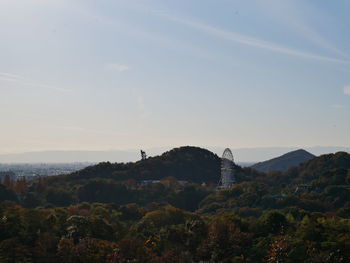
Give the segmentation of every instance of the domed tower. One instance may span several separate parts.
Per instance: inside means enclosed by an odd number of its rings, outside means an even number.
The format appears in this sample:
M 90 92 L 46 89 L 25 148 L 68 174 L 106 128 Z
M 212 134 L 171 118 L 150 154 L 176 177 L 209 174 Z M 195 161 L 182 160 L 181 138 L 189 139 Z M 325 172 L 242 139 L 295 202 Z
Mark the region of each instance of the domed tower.
M 233 155 L 230 149 L 226 148 L 223 153 L 221 160 L 221 177 L 218 185 L 218 189 L 226 189 L 232 187 L 235 183 L 236 182 L 234 172 L 234 162 Z

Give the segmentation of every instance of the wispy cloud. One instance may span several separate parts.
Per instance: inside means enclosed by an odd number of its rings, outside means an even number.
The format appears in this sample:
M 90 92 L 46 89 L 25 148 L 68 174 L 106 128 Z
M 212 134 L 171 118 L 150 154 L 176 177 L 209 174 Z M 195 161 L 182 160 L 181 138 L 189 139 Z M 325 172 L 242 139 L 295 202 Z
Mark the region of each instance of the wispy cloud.
M 350 59 L 350 55 L 341 50 L 335 46 L 329 41 L 320 35 L 320 34 L 310 27 L 306 25 L 300 24 L 296 24 L 295 26 L 299 28 L 300 31 L 304 36 L 320 46 L 329 50 L 335 53 L 348 59 L 349 57 Z
M 334 104 L 330 106 L 333 108 L 338 109 L 344 109 L 348 107 L 346 105 L 338 104 Z
M 319 10 L 316 6 L 312 5 L 306 1 L 291 1 L 269 0 L 270 3 L 268 4 L 258 1 L 256 2 L 260 10 L 264 13 L 275 19 L 277 23 L 282 23 L 286 25 L 296 32 L 299 35 L 312 42 L 318 46 L 325 49 L 330 51 L 345 58 L 346 60 L 350 58 L 349 54 L 341 50 L 337 47 L 329 40 L 320 34 L 310 23 L 308 17 L 304 14 L 311 14 L 319 20 L 329 20 L 329 14 L 324 13 Z M 301 9 L 304 12 L 300 12 Z
M 20 76 L 15 74 L 4 72 L 0 72 L 0 75 L 3 77 L 7 77 L 13 79 L 24 79 Z
M 94 134 L 103 135 L 116 135 L 116 133 L 112 131 L 104 130 L 99 130 L 93 129 L 77 126 L 54 126 L 55 129 L 65 130 L 66 131 L 80 133 Z
M 112 71 L 122 72 L 125 71 L 130 70 L 130 67 L 126 65 L 121 64 L 109 63 L 107 64 L 106 65 L 106 69 Z
M 33 88 L 38 88 L 52 90 L 60 92 L 67 92 L 71 90 L 63 88 L 62 88 L 44 84 L 40 83 L 38 83 L 29 79 L 28 79 L 16 74 L 4 72 L 0 72 L 0 81 L 11 82 L 13 82 L 19 84 L 19 85 L 28 87 Z
M 349 95 L 350 95 L 350 85 L 346 86 L 343 88 L 343 90 L 344 94 Z
M 155 12 L 155 14 L 166 18 L 170 20 L 207 33 L 217 37 L 241 44 L 257 48 L 268 50 L 279 53 L 311 59 L 347 64 L 350 64 L 350 60 L 345 60 L 316 54 L 292 48 L 284 46 L 271 42 L 259 39 L 227 30 L 216 27 L 206 24 L 176 16 L 162 12 L 163 13 Z

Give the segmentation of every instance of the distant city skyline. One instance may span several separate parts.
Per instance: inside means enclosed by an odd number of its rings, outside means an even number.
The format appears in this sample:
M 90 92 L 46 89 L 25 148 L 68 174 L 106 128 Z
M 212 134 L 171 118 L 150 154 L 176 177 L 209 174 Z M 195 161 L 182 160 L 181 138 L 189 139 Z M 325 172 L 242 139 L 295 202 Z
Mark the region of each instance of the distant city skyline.
M 222 0 L 176 0 L 114 0 L 91 1 L 77 0 L 30 0 L 24 1 L 0 0 L 0 124 L 0 154 L 5 154 L 53 150 L 119 150 L 173 147 L 188 145 L 240 148 L 275 147 L 307 148 L 317 146 L 329 146 L 350 147 L 350 34 L 349 1 L 271 0 L 264 1 Z

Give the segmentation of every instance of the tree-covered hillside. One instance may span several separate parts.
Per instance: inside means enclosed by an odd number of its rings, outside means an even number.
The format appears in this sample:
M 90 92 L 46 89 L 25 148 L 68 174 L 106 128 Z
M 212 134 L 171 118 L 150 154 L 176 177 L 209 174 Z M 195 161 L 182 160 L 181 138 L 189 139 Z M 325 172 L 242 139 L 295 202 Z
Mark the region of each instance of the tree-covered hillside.
M 134 163 L 120 164 L 102 163 L 72 174 L 45 178 L 30 182 L 23 179 L 15 181 L 5 178 L 0 186 L 0 262 L 110 262 L 243 262 L 291 263 L 298 262 L 350 262 L 350 154 L 342 152 L 321 156 L 283 172 L 262 173 L 249 168 L 235 167 L 237 184 L 229 190 L 215 191 L 220 172 L 220 158 L 207 150 L 193 147 L 180 147 L 157 157 Z
M 185 180 L 198 183 L 207 182 L 211 182 L 216 183 L 220 175 L 220 158 L 215 154 L 205 149 L 187 146 L 173 149 L 173 150 L 166 152 L 160 156 L 150 157 L 143 161 L 139 161 L 134 163 L 114 163 L 114 164 L 107 162 L 92 166 L 86 168 L 70 175 L 66 179 L 70 180 L 94 178 L 110 178 L 116 180 L 125 180 L 129 179 L 142 180 L 159 180 L 166 177 L 174 177 L 180 180 Z

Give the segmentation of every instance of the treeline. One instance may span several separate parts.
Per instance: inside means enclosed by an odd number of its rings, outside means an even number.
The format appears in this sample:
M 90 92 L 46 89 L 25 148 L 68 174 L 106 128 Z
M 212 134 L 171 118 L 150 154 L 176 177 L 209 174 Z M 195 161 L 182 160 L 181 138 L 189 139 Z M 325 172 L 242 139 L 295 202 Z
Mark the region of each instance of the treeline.
M 110 179 L 98 178 L 83 180 L 73 183 L 69 182 L 57 184 L 50 184 L 49 178 L 41 178 L 27 184 L 24 178 L 16 181 L 9 181 L 8 185 L 0 184 L 0 200 L 7 200 L 14 201 L 18 204 L 26 208 L 45 207 L 62 207 L 83 202 L 113 203 L 119 205 L 131 203 L 136 203 L 139 205 L 146 205 L 150 203 L 155 202 L 172 205 L 176 207 L 190 211 L 195 211 L 198 207 L 200 202 L 213 191 L 214 186 L 204 186 L 187 182 L 178 182 L 175 178 L 169 177 L 163 179 L 156 183 L 141 184 L 135 180 L 119 181 Z

